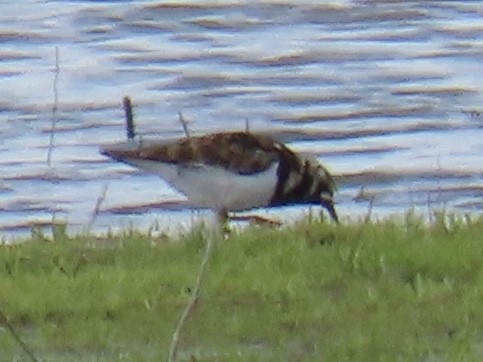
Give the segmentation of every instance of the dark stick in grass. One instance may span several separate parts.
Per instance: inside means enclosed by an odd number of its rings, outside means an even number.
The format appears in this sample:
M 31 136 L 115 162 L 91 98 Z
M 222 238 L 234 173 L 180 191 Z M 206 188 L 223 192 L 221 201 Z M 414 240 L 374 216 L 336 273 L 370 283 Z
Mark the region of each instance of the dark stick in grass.
M 126 130 L 128 139 L 133 139 L 135 135 L 135 129 L 132 108 L 132 104 L 129 96 L 125 96 L 123 99 L 123 105 L 125 113 L 126 121 Z M 105 184 L 102 189 L 101 193 L 98 197 L 93 211 L 89 222 L 87 228 L 87 232 L 91 232 L 90 231 L 100 211 L 101 204 L 104 202 L 108 188 L 108 184 Z
M 129 97 L 125 96 L 123 99 L 123 106 L 125 111 L 126 123 L 126 127 L 127 135 L 128 139 L 133 139 L 135 135 L 135 131 L 131 101 Z M 89 233 L 100 211 L 100 208 L 105 199 L 109 185 L 107 183 L 102 187 L 101 193 L 98 197 L 94 208 L 91 217 L 87 226 L 87 233 Z
M 132 106 L 130 98 L 127 96 L 123 98 L 123 105 L 125 113 L 126 120 L 126 124 L 127 138 L 130 140 L 134 138 L 135 134 L 135 127 L 133 117 Z

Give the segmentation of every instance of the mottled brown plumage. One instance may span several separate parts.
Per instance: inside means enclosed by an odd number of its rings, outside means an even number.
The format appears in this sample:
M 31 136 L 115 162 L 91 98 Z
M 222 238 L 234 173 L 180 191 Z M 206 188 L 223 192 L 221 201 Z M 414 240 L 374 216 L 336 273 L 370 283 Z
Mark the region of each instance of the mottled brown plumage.
M 234 133 L 218 133 L 197 137 L 183 138 L 172 143 L 154 145 L 117 153 L 118 156 L 127 157 L 135 157 L 140 159 L 178 164 L 203 164 L 222 167 L 228 170 L 242 174 L 251 174 L 262 171 L 269 167 L 273 162 L 278 160 L 278 151 L 273 141 L 269 138 L 240 132 Z
M 336 185 L 328 171 L 316 160 L 306 158 L 293 152 L 283 144 L 269 137 L 242 132 L 217 133 L 196 137 L 183 138 L 173 142 L 144 145 L 141 143 L 136 147 L 115 146 L 103 148 L 102 153 L 114 159 L 152 171 L 156 169 L 155 165 L 175 165 L 180 176 L 187 169 L 193 170 L 198 167 L 211 167 L 232 173 L 222 177 L 230 177 L 237 174 L 244 186 L 239 189 L 246 193 L 223 204 L 222 195 L 210 189 L 214 195 L 209 195 L 213 200 L 213 207 L 229 209 L 240 209 L 248 207 L 273 206 L 292 204 L 320 204 L 328 210 L 332 218 L 337 222 L 337 215 L 334 209 L 332 198 Z M 251 196 L 247 192 L 247 188 L 254 189 L 258 184 L 254 177 L 265 174 L 274 179 L 265 201 L 261 202 L 259 197 L 251 202 L 245 200 Z M 187 194 L 202 193 L 209 189 L 197 184 L 195 176 L 192 185 L 193 190 L 184 183 L 181 189 Z M 167 178 L 174 187 L 178 187 L 176 178 L 171 172 Z M 236 193 L 237 185 L 233 184 L 231 192 Z M 250 185 L 243 180 L 251 180 L 250 175 L 254 179 Z M 260 181 L 267 188 L 266 178 Z M 274 165 L 276 169 L 272 172 Z

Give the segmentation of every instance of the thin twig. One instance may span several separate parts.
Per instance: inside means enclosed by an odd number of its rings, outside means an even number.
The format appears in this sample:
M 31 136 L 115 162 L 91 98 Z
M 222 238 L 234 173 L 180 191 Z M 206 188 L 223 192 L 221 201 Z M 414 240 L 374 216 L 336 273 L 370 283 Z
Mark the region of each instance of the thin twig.
M 54 74 L 53 91 L 54 99 L 52 109 L 52 118 L 49 145 L 47 156 L 47 164 L 50 178 L 52 183 L 55 183 L 54 177 L 54 173 L 51 167 L 52 165 L 52 155 L 54 148 L 54 140 L 56 128 L 56 125 L 58 121 L 58 84 L 60 68 L 59 63 L 59 47 L 55 47 L 55 63 Z M 56 223 L 56 208 L 54 203 L 51 209 L 52 211 L 51 223 L 52 229 Z
M 428 219 L 430 224 L 433 224 L 434 220 L 433 218 L 434 216 L 434 210 L 433 210 L 431 202 L 432 202 L 430 195 L 430 193 L 428 193 L 427 198 L 427 203 Z
M 176 361 L 179 342 L 179 336 L 182 328 L 189 316 L 199 297 L 201 287 L 207 263 L 209 261 L 212 251 L 213 244 L 215 239 L 218 240 L 221 236 L 221 221 L 217 214 L 217 219 L 208 236 L 202 261 L 201 262 L 195 286 L 191 298 L 185 308 L 179 320 L 172 337 L 168 359 L 168 362 L 172 362 Z
M 52 154 L 54 147 L 54 140 L 55 130 L 56 124 L 58 120 L 58 82 L 60 69 L 59 64 L 59 49 L 57 46 L 55 49 L 55 64 L 53 90 L 54 98 L 54 102 L 52 110 L 52 119 L 50 136 L 49 145 L 47 156 L 47 164 L 50 168 L 52 160 Z
M 99 196 L 98 197 L 90 219 L 87 228 L 87 233 L 89 233 L 100 211 L 100 208 L 105 199 L 107 192 L 109 184 L 107 182 L 103 187 Z
M 126 126 L 127 138 L 130 140 L 134 138 L 135 136 L 135 128 L 132 109 L 132 104 L 130 98 L 131 97 L 125 96 L 123 99 L 123 105 L 125 113 L 126 121 Z
M 183 128 L 185 134 L 187 138 L 190 138 L 190 133 L 187 125 L 188 123 L 184 118 L 181 112 L 178 112 L 178 114 L 179 120 Z
M 367 213 L 366 214 L 364 219 L 364 223 L 366 224 L 370 222 L 373 208 L 373 205 L 375 200 L 375 196 L 373 195 L 372 195 L 369 200 L 369 204 Z
M 34 362 L 38 362 L 39 360 L 33 353 L 24 341 L 22 340 L 8 320 L 7 316 L 4 314 L 2 310 L 0 310 L 0 321 L 4 324 L 6 328 L 25 353 L 29 356 L 30 360 Z

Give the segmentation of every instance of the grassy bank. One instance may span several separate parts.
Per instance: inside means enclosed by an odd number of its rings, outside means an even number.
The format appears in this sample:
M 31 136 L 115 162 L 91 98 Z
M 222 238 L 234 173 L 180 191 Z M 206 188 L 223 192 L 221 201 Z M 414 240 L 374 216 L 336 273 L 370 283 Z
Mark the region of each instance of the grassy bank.
M 445 221 L 442 216 L 429 226 L 409 214 L 404 220 L 389 220 L 365 224 L 352 223 L 339 226 L 313 221 L 279 230 L 255 227 L 231 237 L 215 246 L 199 301 L 181 333 L 180 357 L 185 360 L 211 361 L 254 360 L 293 361 L 300 360 L 409 361 L 414 360 L 470 361 L 483 359 L 483 218 L 471 221 Z M 20 245 L 0 247 L 0 307 L 15 330 L 39 358 L 47 360 L 165 360 L 174 328 L 193 288 L 204 247 L 201 232 L 196 231 L 180 240 L 153 239 L 134 232 L 101 240 L 86 236 L 70 239 L 60 233 L 55 241 L 44 241 L 40 234 Z M 24 352 L 8 330 L 0 325 L 0 360 L 26 360 Z

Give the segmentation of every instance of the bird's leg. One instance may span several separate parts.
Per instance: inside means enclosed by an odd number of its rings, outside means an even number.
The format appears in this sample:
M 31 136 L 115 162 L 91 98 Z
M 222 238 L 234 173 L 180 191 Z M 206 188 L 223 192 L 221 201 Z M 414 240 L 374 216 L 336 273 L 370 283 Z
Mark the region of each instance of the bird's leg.
M 217 219 L 220 224 L 221 225 L 222 225 L 227 222 L 228 218 L 228 212 L 225 208 L 221 208 L 223 209 L 217 210 Z
M 216 220 L 217 219 L 218 226 L 225 235 L 229 233 L 230 231 L 228 226 L 228 222 L 230 218 L 228 214 L 228 210 L 225 208 L 221 208 L 223 209 L 217 210 Z
M 321 203 L 327 210 L 331 218 L 335 223 L 339 223 L 339 221 L 337 213 L 336 213 L 332 199 L 321 199 Z
M 268 226 L 271 227 L 277 227 L 282 225 L 282 222 L 257 215 L 247 215 L 243 216 L 232 216 L 231 218 L 232 220 L 241 221 L 247 221 L 251 223 L 251 224 Z
M 227 209 L 224 208 L 217 211 L 217 220 L 218 226 L 226 236 L 231 231 L 228 224 L 229 220 L 240 221 L 245 221 L 255 225 L 262 225 L 270 227 L 278 227 L 283 225 L 283 223 L 279 221 L 257 215 L 248 215 L 238 216 L 234 215 L 230 216 Z

